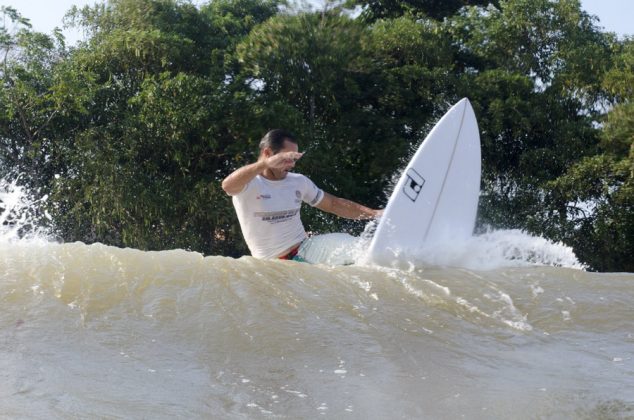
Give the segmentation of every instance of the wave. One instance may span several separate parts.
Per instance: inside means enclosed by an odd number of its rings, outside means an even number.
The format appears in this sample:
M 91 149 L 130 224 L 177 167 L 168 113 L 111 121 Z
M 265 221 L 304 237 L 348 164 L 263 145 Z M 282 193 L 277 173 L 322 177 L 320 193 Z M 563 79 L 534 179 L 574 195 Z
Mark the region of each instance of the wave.
M 348 300 L 348 305 L 358 298 L 368 307 L 389 297 L 390 305 L 425 305 L 476 324 L 483 322 L 488 325 L 509 326 L 514 329 L 530 331 L 534 327 L 527 319 L 527 307 L 519 309 L 513 295 L 525 302 L 535 300 L 544 292 L 544 287 L 556 287 L 550 278 L 558 278 L 562 287 L 576 291 L 586 278 L 607 277 L 568 268 L 540 267 L 506 267 L 493 270 L 477 270 L 455 267 L 409 265 L 407 269 L 355 265 L 343 267 L 279 261 L 261 261 L 248 256 L 237 259 L 213 256 L 206 257 L 198 253 L 181 250 L 147 252 L 133 249 L 124 249 L 98 244 L 86 245 L 80 242 L 67 244 L 22 241 L 0 244 L 0 277 L 4 279 L 3 288 L 19 288 L 27 301 L 33 293 L 43 293 L 79 311 L 83 318 L 94 312 L 115 307 L 121 303 L 142 305 L 133 312 L 144 313 L 142 301 L 147 290 L 154 290 L 173 296 L 185 290 L 194 299 L 214 299 L 214 294 L 222 294 L 237 284 L 276 289 L 265 292 L 266 296 L 305 287 L 301 297 L 286 296 L 285 301 L 297 301 L 297 306 L 305 306 L 316 289 L 329 294 L 327 301 Z M 182 314 L 188 311 L 173 300 L 168 306 L 150 306 L 156 309 L 172 309 Z M 241 306 L 257 300 L 259 293 L 251 290 L 242 302 L 234 302 Z M 587 290 L 603 290 L 597 284 Z M 186 304 L 197 312 L 202 308 Z
M 321 416 L 344 418 L 456 418 L 466 414 L 474 418 L 560 417 L 572 413 L 610 412 L 622 417 L 634 410 L 631 323 L 634 277 L 629 274 L 597 274 L 569 268 L 528 266 L 480 270 L 434 266 L 399 268 L 313 265 L 303 263 L 211 256 L 180 250 L 149 252 L 105 246 L 20 241 L 0 244 L 0 382 L 0 411 L 11 417 L 136 417 L 309 418 Z M 518 417 L 517 403 L 525 407 Z

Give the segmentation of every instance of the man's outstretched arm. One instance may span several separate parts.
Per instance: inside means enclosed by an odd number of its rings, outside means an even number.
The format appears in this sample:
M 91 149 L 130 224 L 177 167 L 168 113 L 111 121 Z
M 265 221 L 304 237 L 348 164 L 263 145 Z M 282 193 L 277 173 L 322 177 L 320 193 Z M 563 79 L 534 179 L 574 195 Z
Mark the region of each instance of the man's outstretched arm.
M 362 219 L 370 219 L 378 217 L 383 213 L 383 210 L 377 210 L 369 208 L 355 202 L 346 199 L 340 198 L 324 192 L 324 197 L 320 203 L 316 207 L 323 211 L 331 213 L 344 218 L 361 220 Z

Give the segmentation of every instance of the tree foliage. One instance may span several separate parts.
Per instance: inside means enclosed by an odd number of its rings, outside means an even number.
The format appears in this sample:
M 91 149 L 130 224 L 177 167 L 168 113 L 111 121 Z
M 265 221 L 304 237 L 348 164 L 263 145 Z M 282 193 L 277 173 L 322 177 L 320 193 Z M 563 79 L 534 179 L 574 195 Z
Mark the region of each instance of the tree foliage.
M 439 20 L 454 15 L 462 8 L 466 6 L 485 6 L 489 4 L 497 4 L 497 0 L 406 0 L 402 1 L 388 0 L 352 0 L 349 2 L 351 6 L 361 6 L 363 9 L 361 17 L 364 21 L 373 22 L 380 19 L 391 19 L 400 17 L 406 15 L 418 17 L 428 17 Z
M 288 128 L 299 136 L 301 150 L 308 151 L 298 167 L 327 191 L 377 207 L 384 205 L 394 178 L 435 122 L 459 97 L 469 97 L 477 113 L 483 145 L 483 181 L 478 226 L 522 228 L 572 245 L 580 258 L 597 270 L 633 270 L 634 124 L 632 97 L 634 81 L 634 42 L 600 31 L 594 19 L 582 10 L 578 0 L 421 1 L 389 2 L 380 0 L 348 2 L 362 9 L 358 18 L 339 7 L 319 12 L 296 12 L 277 0 L 216 0 L 198 7 L 184 0 L 110 0 L 90 6 L 70 9 L 66 20 L 88 34 L 76 47 L 67 47 L 59 30 L 50 35 L 35 32 L 16 9 L 2 7 L 5 25 L 0 27 L 0 161 L 4 172 L 26 173 L 29 185 L 50 195 L 50 211 L 63 238 L 147 249 L 186 248 L 212 254 L 239 255 L 246 251 L 230 200 L 220 189 L 220 181 L 234 169 L 256 159 L 258 139 L 270 128 Z M 362 226 L 308 211 L 305 218 L 309 229 L 318 231 L 359 230 Z

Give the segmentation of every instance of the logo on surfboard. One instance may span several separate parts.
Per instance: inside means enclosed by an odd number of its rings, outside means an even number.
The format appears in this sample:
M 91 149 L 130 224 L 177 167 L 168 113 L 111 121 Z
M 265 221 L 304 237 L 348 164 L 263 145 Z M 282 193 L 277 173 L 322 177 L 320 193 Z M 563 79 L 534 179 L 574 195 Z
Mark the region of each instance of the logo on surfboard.
M 425 182 L 425 179 L 413 169 L 411 168 L 406 171 L 407 181 L 403 187 L 403 191 L 408 198 L 415 202 L 418 197 L 421 190 Z

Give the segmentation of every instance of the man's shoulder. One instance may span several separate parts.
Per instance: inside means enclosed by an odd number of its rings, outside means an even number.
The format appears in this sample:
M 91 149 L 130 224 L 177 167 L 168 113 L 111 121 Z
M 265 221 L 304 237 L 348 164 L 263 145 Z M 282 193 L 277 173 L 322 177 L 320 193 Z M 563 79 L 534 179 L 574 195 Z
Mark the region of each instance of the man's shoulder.
M 302 174 L 293 172 L 290 172 L 286 175 L 288 176 L 284 179 L 288 182 L 288 185 L 294 185 L 306 187 L 314 184 L 312 180 L 306 176 Z
M 304 175 L 299 173 L 293 172 L 289 172 L 287 175 L 287 179 L 290 181 L 301 181 L 308 178 Z

